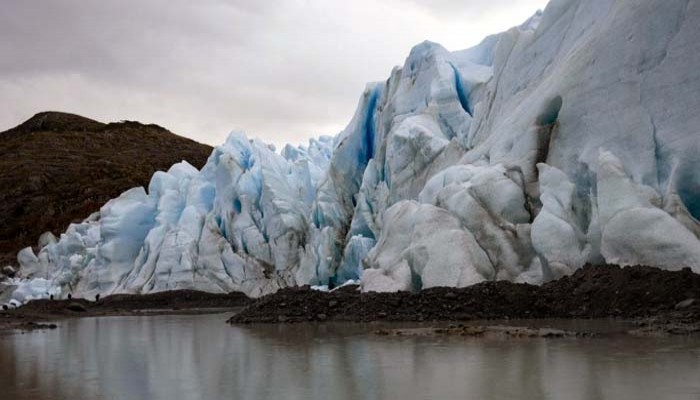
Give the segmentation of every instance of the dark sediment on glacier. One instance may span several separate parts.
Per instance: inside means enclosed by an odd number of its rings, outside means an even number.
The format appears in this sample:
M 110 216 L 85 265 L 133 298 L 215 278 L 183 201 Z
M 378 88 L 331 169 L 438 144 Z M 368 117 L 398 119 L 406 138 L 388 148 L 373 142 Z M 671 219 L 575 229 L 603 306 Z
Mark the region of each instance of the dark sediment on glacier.
M 675 272 L 640 266 L 621 268 L 617 266 L 592 266 L 588 265 L 569 276 L 540 286 L 513 283 L 508 281 L 486 282 L 464 288 L 431 288 L 419 292 L 377 293 L 360 293 L 356 287 L 344 287 L 328 293 L 305 288 L 289 288 L 256 300 L 228 321 L 232 323 L 265 323 L 319 321 L 457 321 L 495 319 L 588 318 L 612 318 L 644 320 L 654 323 L 679 323 L 688 324 L 700 321 L 700 290 L 700 276 L 687 269 Z
M 189 290 L 178 290 L 141 295 L 121 294 L 104 297 L 98 301 L 94 299 L 51 300 L 32 300 L 18 309 L 0 310 L 0 330 L 17 329 L 21 330 L 52 329 L 55 325 L 47 322 L 74 317 L 128 315 L 185 314 L 208 313 L 218 311 L 228 311 L 242 307 L 251 300 L 241 293 L 216 294 Z

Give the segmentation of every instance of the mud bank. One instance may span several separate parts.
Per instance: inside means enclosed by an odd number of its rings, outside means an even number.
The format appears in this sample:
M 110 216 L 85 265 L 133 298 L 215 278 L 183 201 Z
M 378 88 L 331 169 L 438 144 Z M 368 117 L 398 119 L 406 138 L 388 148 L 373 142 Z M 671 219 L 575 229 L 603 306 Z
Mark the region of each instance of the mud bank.
M 53 329 L 57 326 L 49 322 L 67 318 L 95 316 L 130 315 L 176 314 L 223 312 L 242 307 L 249 303 L 249 299 L 241 293 L 217 294 L 186 290 L 179 290 L 143 295 L 112 295 L 99 300 L 91 299 L 51 300 L 38 300 L 32 301 L 17 309 L 0 310 L 0 330 L 22 330 Z

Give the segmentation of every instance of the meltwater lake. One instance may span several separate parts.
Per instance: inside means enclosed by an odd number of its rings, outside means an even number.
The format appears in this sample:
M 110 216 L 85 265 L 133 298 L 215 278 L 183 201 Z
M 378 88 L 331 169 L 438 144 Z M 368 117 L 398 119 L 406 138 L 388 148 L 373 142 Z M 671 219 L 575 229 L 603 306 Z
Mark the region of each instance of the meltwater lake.
M 327 324 L 230 326 L 224 322 L 231 314 L 129 317 L 102 317 L 60 321 L 58 330 L 0 334 L 0 399 L 331 399 L 636 399 L 700 399 L 700 340 L 696 338 L 637 338 L 628 336 L 578 339 L 485 339 L 450 337 L 388 337 L 371 334 L 376 328 L 400 325 L 331 323 Z

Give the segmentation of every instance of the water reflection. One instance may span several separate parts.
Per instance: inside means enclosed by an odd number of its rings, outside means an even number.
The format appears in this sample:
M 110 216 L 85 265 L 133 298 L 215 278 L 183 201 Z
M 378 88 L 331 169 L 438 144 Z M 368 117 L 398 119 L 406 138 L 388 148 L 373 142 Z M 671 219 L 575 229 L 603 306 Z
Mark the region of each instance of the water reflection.
M 688 339 L 642 339 L 532 340 L 510 341 L 451 338 L 397 338 L 366 335 L 373 327 L 348 324 L 231 327 L 224 324 L 225 315 L 195 316 L 119 317 L 63 321 L 57 331 L 0 336 L 0 398 L 27 399 L 281 399 L 502 399 L 507 398 L 556 399 L 697 399 L 700 395 L 700 341 Z

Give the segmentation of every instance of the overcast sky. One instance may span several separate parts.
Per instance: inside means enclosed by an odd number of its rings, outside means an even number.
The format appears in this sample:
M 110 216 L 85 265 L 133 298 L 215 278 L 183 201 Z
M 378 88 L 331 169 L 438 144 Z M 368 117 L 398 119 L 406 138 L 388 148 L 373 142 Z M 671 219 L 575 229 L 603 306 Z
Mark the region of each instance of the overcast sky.
M 386 80 L 393 66 L 402 64 L 411 47 L 427 38 L 455 51 L 476 44 L 484 37 L 518 24 L 546 5 L 547 0 L 274 0 L 46 0 L 42 1 L 2 0 L 0 7 L 0 131 L 16 125 L 42 110 L 68 111 L 106 122 L 126 119 L 159 124 L 179 134 L 213 145 L 221 144 L 230 130 L 238 130 L 278 145 L 289 142 L 297 144 L 320 134 L 337 134 L 350 120 L 366 82 Z

